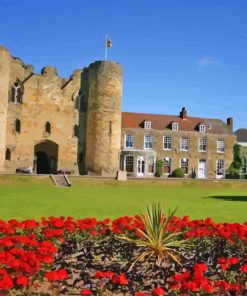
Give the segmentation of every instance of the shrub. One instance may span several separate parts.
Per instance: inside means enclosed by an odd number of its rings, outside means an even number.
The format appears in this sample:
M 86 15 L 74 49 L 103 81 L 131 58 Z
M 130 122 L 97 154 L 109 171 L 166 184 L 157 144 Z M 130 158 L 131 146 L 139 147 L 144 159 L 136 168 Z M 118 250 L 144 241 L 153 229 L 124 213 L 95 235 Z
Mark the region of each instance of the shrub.
M 163 172 L 162 173 L 163 165 L 163 161 L 161 160 L 157 160 L 156 162 L 156 166 L 155 177 L 161 177 Z
M 235 144 L 233 148 L 233 161 L 229 168 L 227 172 L 226 178 L 231 179 L 239 179 L 241 175 L 241 170 L 243 166 L 243 160 L 241 157 L 241 147 L 239 144 Z
M 182 168 L 179 168 L 175 169 L 172 173 L 172 177 L 183 178 L 184 178 L 185 174 L 184 175 L 184 170 Z
M 238 179 L 240 178 L 239 169 L 235 167 L 232 165 L 231 165 L 228 170 L 226 176 L 227 179 Z

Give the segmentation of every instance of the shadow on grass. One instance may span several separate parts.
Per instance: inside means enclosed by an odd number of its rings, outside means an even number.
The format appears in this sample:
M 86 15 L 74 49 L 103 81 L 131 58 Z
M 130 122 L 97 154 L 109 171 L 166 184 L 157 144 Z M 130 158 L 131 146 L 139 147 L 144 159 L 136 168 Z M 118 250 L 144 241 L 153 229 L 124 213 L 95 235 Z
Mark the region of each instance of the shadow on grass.
M 247 202 L 247 196 L 237 196 L 233 195 L 231 196 L 209 196 L 204 198 L 208 198 L 221 200 L 230 201 L 234 201 Z

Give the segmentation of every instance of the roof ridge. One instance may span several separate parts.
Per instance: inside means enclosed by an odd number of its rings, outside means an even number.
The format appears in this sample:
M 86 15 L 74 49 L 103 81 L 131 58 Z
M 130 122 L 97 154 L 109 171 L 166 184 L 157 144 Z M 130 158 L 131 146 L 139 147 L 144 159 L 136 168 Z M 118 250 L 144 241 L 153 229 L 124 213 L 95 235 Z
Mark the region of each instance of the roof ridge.
M 136 114 L 146 116 L 144 115 L 149 116 L 149 115 L 152 116 L 162 116 L 177 117 L 182 119 L 179 115 L 169 114 L 163 114 L 151 113 L 147 113 L 133 112 L 123 111 L 122 114 L 124 113 L 127 114 L 131 114 L 135 115 Z M 219 118 L 213 118 L 201 117 L 191 116 L 187 116 L 187 118 L 197 119 L 210 120 L 216 120 L 221 121 L 225 123 L 223 119 Z

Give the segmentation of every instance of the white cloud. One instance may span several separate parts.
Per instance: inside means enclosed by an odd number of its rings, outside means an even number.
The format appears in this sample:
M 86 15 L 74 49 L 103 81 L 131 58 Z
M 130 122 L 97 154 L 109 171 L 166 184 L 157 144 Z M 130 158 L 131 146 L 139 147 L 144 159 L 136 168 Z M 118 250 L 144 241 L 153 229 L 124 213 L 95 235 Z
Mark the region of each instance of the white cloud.
M 200 67 L 205 67 L 213 65 L 221 65 L 221 62 L 218 60 L 207 56 L 203 56 L 205 57 L 200 58 L 197 62 Z

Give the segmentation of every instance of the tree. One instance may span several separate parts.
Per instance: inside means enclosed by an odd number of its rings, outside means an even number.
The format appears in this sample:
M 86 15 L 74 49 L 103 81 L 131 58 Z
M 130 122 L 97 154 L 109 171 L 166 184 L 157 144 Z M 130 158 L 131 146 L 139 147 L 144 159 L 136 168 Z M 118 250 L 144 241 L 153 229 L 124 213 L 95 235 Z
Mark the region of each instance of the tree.
M 155 176 L 157 177 L 161 177 L 163 172 L 162 173 L 163 165 L 163 161 L 162 160 L 158 160 L 156 161 L 156 165 Z
M 243 160 L 241 156 L 241 145 L 238 144 L 234 144 L 233 151 L 233 161 L 229 168 L 229 177 L 235 179 L 236 179 L 240 178 L 241 172 L 243 165 Z

